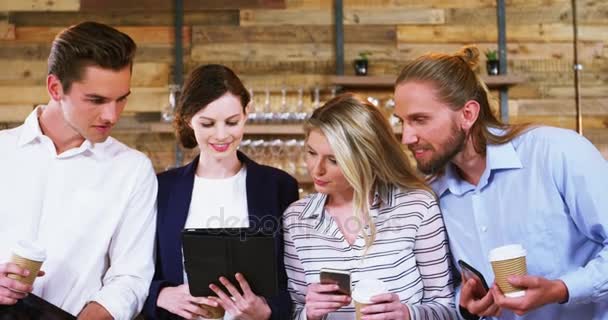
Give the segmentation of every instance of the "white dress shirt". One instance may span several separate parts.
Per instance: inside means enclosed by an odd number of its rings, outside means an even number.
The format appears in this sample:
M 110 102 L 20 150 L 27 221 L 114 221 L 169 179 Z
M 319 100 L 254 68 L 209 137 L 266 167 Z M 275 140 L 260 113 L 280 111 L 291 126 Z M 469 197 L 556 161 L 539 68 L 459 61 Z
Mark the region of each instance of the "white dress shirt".
M 47 273 L 35 281 L 33 293 L 76 316 L 90 300 L 99 303 L 116 319 L 133 319 L 143 306 L 154 270 L 153 254 L 156 208 L 157 182 L 150 160 L 143 154 L 126 146 L 110 137 L 103 143 L 83 142 L 81 146 L 57 155 L 53 142 L 41 132 L 37 117 L 44 106 L 31 113 L 22 125 L 13 129 L 0 131 L 0 232 L 0 264 L 10 260 L 11 249 L 17 241 L 24 239 L 37 239 L 46 249 L 47 258 L 41 268 Z

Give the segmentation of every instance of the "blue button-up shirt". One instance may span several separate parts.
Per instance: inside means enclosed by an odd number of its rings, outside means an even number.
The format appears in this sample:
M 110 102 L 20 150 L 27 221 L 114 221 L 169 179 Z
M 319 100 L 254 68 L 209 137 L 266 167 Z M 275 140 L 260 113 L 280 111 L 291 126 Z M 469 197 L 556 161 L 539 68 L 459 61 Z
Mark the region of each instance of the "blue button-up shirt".
M 608 239 L 607 235 L 608 219 L 608 164 L 594 146 L 586 139 L 569 130 L 547 127 L 540 127 L 529 131 L 502 145 L 487 145 L 486 167 L 478 184 L 473 185 L 462 179 L 450 163 L 445 175 L 433 182 L 433 188 L 439 197 L 452 252 L 455 260 L 461 259 L 478 269 L 491 285 L 494 277 L 487 255 L 492 248 L 508 244 L 519 243 L 526 247 L 528 274 L 563 280 L 569 291 L 568 303 L 547 305 L 520 317 L 505 309 L 499 319 L 608 319 Z

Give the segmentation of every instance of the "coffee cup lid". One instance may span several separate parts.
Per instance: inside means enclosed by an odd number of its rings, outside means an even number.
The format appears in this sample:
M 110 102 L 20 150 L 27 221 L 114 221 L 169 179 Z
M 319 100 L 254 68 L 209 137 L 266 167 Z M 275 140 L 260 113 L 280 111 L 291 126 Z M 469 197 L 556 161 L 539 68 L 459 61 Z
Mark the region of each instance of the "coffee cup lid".
M 492 249 L 489 254 L 489 261 L 497 261 L 517 258 L 519 257 L 526 256 L 527 252 L 526 251 L 521 244 L 512 244 Z
M 27 240 L 20 240 L 13 249 L 13 253 L 23 258 L 35 261 L 44 261 L 46 258 L 46 251 L 38 242 Z
M 362 303 L 371 303 L 371 297 L 388 292 L 388 287 L 383 281 L 376 279 L 363 279 L 357 283 L 354 290 L 352 294 L 352 298 L 356 301 Z

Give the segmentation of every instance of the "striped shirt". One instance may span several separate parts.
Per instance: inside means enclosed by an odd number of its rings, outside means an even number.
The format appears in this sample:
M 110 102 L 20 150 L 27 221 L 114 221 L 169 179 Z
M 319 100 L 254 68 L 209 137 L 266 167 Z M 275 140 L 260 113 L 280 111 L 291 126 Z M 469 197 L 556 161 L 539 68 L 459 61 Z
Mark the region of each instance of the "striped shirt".
M 356 287 L 358 281 L 367 278 L 380 279 L 386 283 L 391 293 L 396 293 L 402 302 L 409 307 L 411 319 L 457 319 L 455 308 L 450 256 L 448 252 L 448 243 L 442 218 L 436 200 L 431 193 L 421 190 L 404 191 L 396 187 L 385 195 L 376 194 L 370 208 L 370 216 L 376 228 L 376 239 L 365 254 L 365 241 L 363 234 L 359 234 L 353 245 L 348 244 L 334 220 L 325 209 L 327 195 L 320 193 L 313 194 L 292 204 L 284 213 L 285 263 L 288 279 L 288 287 L 294 306 L 293 319 L 306 319 L 305 300 L 308 285 L 319 282 L 320 268 L 329 268 L 351 271 L 351 284 Z M 354 308 L 352 304 L 329 314 L 325 319 L 334 320 L 354 319 Z M 367 225 L 362 231 L 370 234 Z

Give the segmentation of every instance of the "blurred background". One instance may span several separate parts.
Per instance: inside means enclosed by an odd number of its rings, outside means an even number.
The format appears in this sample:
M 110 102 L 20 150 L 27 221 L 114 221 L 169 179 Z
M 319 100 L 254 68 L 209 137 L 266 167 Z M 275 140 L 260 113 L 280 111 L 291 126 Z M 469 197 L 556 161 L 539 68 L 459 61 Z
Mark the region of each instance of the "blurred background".
M 497 1 L 485 0 L 206 0 L 202 1 L 122 0 L 0 0 L 0 129 L 13 127 L 22 122 L 35 105 L 48 102 L 45 86 L 46 60 L 53 37 L 63 28 L 88 19 L 112 25 L 133 37 L 139 47 L 132 79 L 132 94 L 122 118 L 112 136 L 148 154 L 158 172 L 185 163 L 196 154 L 197 150 L 183 150 L 177 145 L 171 125 L 172 114 L 171 93 L 178 91 L 181 80 L 196 65 L 211 63 L 223 63 L 237 72 L 254 96 L 254 112 L 251 116 L 242 150 L 260 161 L 285 169 L 298 177 L 304 190 L 310 185 L 299 151 L 303 145 L 301 123 L 312 110 L 334 95 L 346 91 L 358 92 L 384 111 L 389 119 L 393 106 L 392 85 L 403 64 L 429 51 L 453 53 L 466 44 L 477 44 L 483 54 L 479 72 L 495 91 L 501 89 L 509 95 L 501 116 L 512 123 L 531 122 L 576 129 L 573 4 L 575 4 L 578 35 L 578 62 L 582 67 L 579 77 L 583 132 L 608 159 L 608 0 L 504 0 L 506 74 L 488 75 L 485 52 L 498 49 Z M 355 76 L 354 61 L 359 58 L 368 58 L 367 76 Z M 181 46 L 176 46 L 176 24 L 181 30 Z M 337 24 L 344 31 L 336 33 Z

